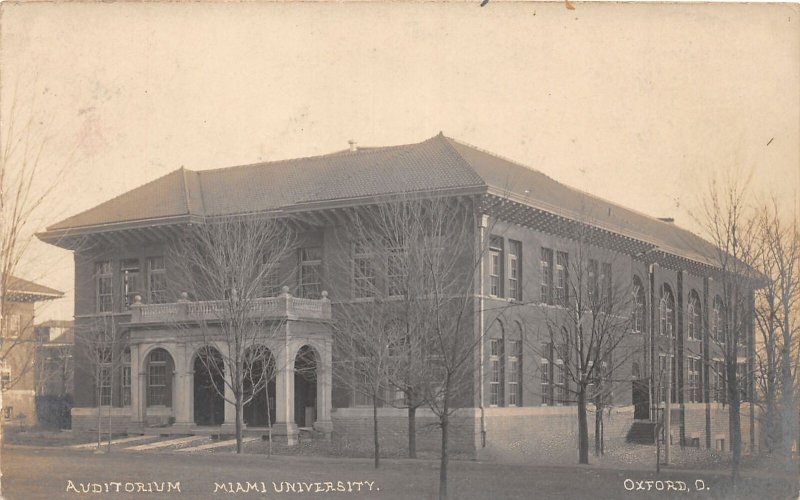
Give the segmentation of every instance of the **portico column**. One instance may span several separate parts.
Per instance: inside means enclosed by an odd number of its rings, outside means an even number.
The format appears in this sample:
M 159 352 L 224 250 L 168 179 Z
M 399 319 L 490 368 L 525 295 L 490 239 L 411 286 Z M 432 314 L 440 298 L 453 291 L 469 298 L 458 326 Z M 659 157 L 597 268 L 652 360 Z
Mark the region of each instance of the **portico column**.
M 277 354 L 276 393 L 276 421 L 273 428 L 273 432 L 276 437 L 285 438 L 287 444 L 292 445 L 296 444 L 298 431 L 294 418 L 294 369 L 295 347 L 292 342 L 286 342 Z
M 226 362 L 224 368 L 225 372 L 224 403 L 224 420 L 223 427 L 235 429 L 236 421 L 236 414 L 235 399 L 232 385 L 233 377 L 232 368 L 228 362 Z
M 188 351 L 188 346 L 186 344 L 179 346 L 176 350 L 177 359 L 175 361 L 176 383 L 174 393 L 175 415 L 176 420 L 175 425 L 178 426 L 188 427 L 192 425 L 190 404 L 191 400 L 192 380 L 192 373 L 188 370 L 190 353 Z
M 332 389 L 332 346 L 330 341 L 324 341 L 319 352 L 321 358 L 317 367 L 317 378 L 318 382 L 317 391 L 317 419 L 314 425 L 315 429 L 324 433 L 328 439 L 333 429 L 330 413 L 331 413 Z
M 131 427 L 135 430 L 143 426 L 143 416 L 142 405 L 144 400 L 141 396 L 142 385 L 140 365 L 141 360 L 140 355 L 140 344 L 131 345 L 131 417 Z

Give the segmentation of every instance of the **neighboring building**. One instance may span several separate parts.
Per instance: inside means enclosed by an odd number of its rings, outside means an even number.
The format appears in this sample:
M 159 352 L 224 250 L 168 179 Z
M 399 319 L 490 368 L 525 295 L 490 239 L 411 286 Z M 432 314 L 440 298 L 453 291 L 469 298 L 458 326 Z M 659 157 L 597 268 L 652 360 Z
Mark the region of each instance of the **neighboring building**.
M 546 356 L 531 347 L 543 345 L 544 315 L 563 309 L 569 298 L 564 288 L 566 263 L 578 258 L 571 238 L 575 227 L 584 227 L 599 258 L 593 277 L 603 285 L 625 281 L 635 292 L 635 319 L 624 347 L 628 360 L 613 378 L 613 413 L 606 425 L 607 439 L 624 439 L 635 421 L 651 421 L 665 394 L 654 382 L 670 355 L 674 356 L 673 390 L 674 398 L 673 439 L 700 446 L 725 448 L 728 420 L 723 381 L 713 369 L 722 353 L 708 338 L 723 328 L 720 318 L 725 307 L 710 244 L 684 229 L 567 187 L 538 172 L 439 134 L 418 144 L 377 148 L 355 148 L 322 156 L 203 171 L 181 169 L 52 226 L 39 236 L 42 240 L 75 251 L 75 337 L 112 318 L 127 343 L 119 357 L 125 361 L 114 377 L 115 390 L 96 388 L 88 371 L 76 371 L 73 428 L 92 428 L 99 404 L 110 407 L 117 427 L 140 433 L 146 425 L 172 425 L 176 432 L 195 432 L 200 425 L 232 426 L 233 408 L 207 391 L 208 381 L 192 347 L 169 324 L 208 313 L 184 299 L 172 276 L 167 243 L 188 224 L 202 222 L 204 217 L 248 213 L 289 213 L 304 226 L 297 254 L 283 265 L 291 284 L 290 295 L 263 299 L 263 313 L 285 321 L 281 340 L 290 350 L 288 367 L 270 388 L 277 431 L 292 440 L 299 427 L 313 427 L 353 441 L 369 434 L 367 401 L 331 377 L 333 349 L 330 328 L 339 301 L 359 300 L 354 282 L 351 250 L 340 244 L 344 208 L 365 207 L 403 192 L 454 197 L 485 215 L 473 229 L 476 240 L 491 244 L 475 283 L 476 313 L 469 318 L 470 335 L 483 336 L 484 345 L 475 351 L 475 369 L 484 371 L 471 388 L 459 395 L 460 410 L 453 435 L 454 448 L 471 453 L 528 447 L 531 453 L 550 454 L 557 448 L 575 452 L 567 436 L 576 434 L 575 402 L 568 395 L 558 346 L 551 346 Z M 383 431 L 404 443 L 404 411 L 382 407 Z M 742 373 L 752 373 L 752 329 L 742 348 Z M 293 361 L 309 360 L 317 376 L 309 378 L 292 374 Z M 263 412 L 251 410 L 244 416 L 250 428 L 264 426 Z M 748 441 L 748 403 L 742 405 L 743 439 Z M 432 416 L 420 413 L 419 433 L 433 433 L 425 424 Z M 421 447 L 437 445 L 435 439 L 417 439 Z
M 35 421 L 35 340 L 34 325 L 35 303 L 63 297 L 62 292 L 17 277 L 11 277 L 6 284 L 7 290 L 3 301 L 2 322 L 2 345 L 0 349 L 2 365 L 0 372 L 3 394 L 2 404 L 3 418 L 9 421 L 33 425 Z
M 35 372 L 36 382 L 36 396 L 44 396 L 65 397 L 73 394 L 74 388 L 73 372 L 74 368 L 73 358 L 74 342 L 74 323 L 70 320 L 51 320 L 35 325 L 36 347 L 36 368 Z

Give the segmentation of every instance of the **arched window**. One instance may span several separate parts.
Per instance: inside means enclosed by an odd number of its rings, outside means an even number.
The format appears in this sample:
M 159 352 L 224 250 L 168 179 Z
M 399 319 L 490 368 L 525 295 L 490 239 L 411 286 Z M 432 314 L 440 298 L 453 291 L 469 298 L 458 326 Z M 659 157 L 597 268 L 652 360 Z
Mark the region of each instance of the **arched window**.
M 661 296 L 659 308 L 660 335 L 664 335 L 672 338 L 674 335 L 674 297 L 671 290 L 668 285 L 664 284 L 661 291 Z
M 695 290 L 691 290 L 689 297 L 689 300 L 687 312 L 688 316 L 687 329 L 688 340 L 701 340 L 702 322 L 701 308 L 699 296 Z
M 720 296 L 716 296 L 713 303 L 711 318 L 711 339 L 723 344 L 725 341 L 725 309 L 724 304 Z
M 504 371 L 505 357 L 504 353 L 505 349 L 505 332 L 502 323 L 497 320 L 489 341 L 490 345 L 489 354 L 490 382 L 490 406 L 504 406 Z
M 645 291 L 642 282 L 638 276 L 634 276 L 633 281 L 633 290 L 634 306 L 632 322 L 632 332 L 643 332 L 645 329 Z
M 171 391 L 173 367 L 173 362 L 171 357 L 167 351 L 161 348 L 156 348 L 148 354 L 147 371 L 147 406 L 165 406 L 170 407 L 172 396 Z

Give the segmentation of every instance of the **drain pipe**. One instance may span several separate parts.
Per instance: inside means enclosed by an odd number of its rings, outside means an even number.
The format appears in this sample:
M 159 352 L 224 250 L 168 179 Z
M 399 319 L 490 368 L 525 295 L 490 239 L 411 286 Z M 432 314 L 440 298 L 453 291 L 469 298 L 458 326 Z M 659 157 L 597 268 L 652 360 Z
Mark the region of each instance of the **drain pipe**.
M 488 224 L 488 215 L 481 215 L 479 225 L 479 240 L 476 247 L 479 251 L 479 270 L 478 277 L 479 281 L 477 289 L 478 293 L 478 309 L 479 351 L 480 358 L 479 363 L 480 426 L 481 440 L 481 447 L 484 448 L 486 444 L 485 406 L 484 375 L 485 344 L 484 339 L 484 275 L 483 248 L 485 240 L 485 230 Z

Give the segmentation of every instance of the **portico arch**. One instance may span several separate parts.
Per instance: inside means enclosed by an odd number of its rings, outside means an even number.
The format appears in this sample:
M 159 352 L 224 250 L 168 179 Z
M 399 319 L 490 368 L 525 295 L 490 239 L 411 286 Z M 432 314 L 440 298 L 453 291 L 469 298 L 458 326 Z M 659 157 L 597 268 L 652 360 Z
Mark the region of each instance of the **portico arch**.
M 193 408 L 195 425 L 221 425 L 224 421 L 224 411 L 225 404 L 223 396 L 225 389 L 225 370 L 222 356 L 218 350 L 210 346 L 199 349 L 195 354 L 193 364 L 193 387 L 194 403 Z
M 294 361 L 294 410 L 295 423 L 300 427 L 312 427 L 317 417 L 317 381 L 320 358 L 318 351 L 310 345 L 304 345 L 298 351 Z
M 246 425 L 253 427 L 264 427 L 272 425 L 276 419 L 276 401 L 275 397 L 276 383 L 276 364 L 275 359 L 270 349 L 262 345 L 257 345 L 247 349 L 245 356 L 244 399 L 250 401 L 245 404 L 243 418 Z M 269 420 L 266 418 L 269 413 Z

